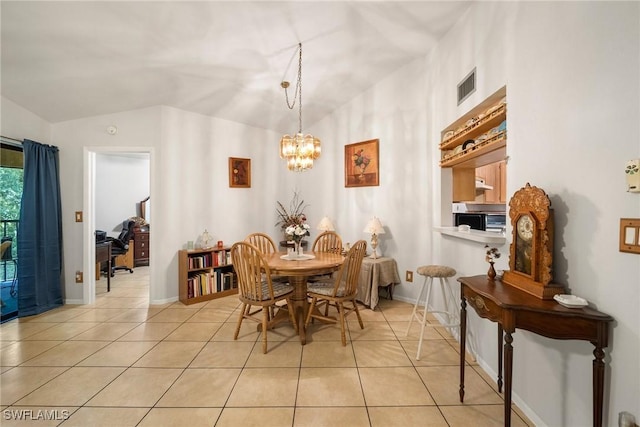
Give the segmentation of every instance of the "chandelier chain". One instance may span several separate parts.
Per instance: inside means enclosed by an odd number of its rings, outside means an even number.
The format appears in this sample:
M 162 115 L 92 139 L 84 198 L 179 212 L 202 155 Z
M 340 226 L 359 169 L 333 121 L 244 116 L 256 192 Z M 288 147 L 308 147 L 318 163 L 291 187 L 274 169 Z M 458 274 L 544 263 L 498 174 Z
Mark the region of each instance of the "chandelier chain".
M 302 133 L 302 94 L 301 96 L 302 88 L 301 80 L 302 72 L 302 45 L 303 44 L 299 43 L 298 52 L 299 50 L 299 61 L 298 68 L 296 85 L 292 104 L 289 100 L 288 94 L 287 87 L 284 87 L 285 91 L 285 96 L 287 105 L 289 109 L 294 109 L 297 99 L 299 110 L 299 132 L 297 133 Z

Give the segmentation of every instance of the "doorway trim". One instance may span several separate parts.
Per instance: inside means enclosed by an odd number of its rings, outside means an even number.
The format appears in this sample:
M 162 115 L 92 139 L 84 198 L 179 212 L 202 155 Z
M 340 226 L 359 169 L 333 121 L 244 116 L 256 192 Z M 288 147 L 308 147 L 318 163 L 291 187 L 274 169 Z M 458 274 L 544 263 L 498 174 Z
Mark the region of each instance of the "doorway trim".
M 149 184 L 151 200 L 154 200 L 154 188 L 153 184 L 154 168 L 154 147 L 128 147 L 124 146 L 90 147 L 84 146 L 83 151 L 83 166 L 84 170 L 83 179 L 84 183 L 83 206 L 84 215 L 83 222 L 83 272 L 84 270 L 83 304 L 91 304 L 95 302 L 96 297 L 95 293 L 96 283 L 94 271 L 95 267 L 95 214 L 96 158 L 97 154 L 138 153 L 144 153 L 149 154 Z M 150 277 L 153 277 L 154 263 L 152 263 L 154 251 L 150 247 L 150 258 L 149 263 Z M 149 288 L 149 298 L 150 302 L 152 292 L 150 279 Z M 153 246 L 153 238 L 150 245 Z

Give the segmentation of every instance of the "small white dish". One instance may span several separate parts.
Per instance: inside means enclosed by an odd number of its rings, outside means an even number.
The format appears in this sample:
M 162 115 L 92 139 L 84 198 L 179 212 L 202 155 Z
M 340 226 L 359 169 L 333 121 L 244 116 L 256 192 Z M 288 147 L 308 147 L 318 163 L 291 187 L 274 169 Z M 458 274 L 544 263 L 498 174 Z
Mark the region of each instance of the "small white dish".
M 299 261 L 303 261 L 313 259 L 315 258 L 315 255 L 309 254 L 303 254 L 299 255 L 291 254 L 292 255 L 286 254 L 288 255 L 284 255 L 280 256 L 281 259 L 286 260 Z
M 568 308 L 580 308 L 588 305 L 588 301 L 580 297 L 574 295 L 562 294 L 558 294 L 553 297 L 555 301 L 564 306 Z

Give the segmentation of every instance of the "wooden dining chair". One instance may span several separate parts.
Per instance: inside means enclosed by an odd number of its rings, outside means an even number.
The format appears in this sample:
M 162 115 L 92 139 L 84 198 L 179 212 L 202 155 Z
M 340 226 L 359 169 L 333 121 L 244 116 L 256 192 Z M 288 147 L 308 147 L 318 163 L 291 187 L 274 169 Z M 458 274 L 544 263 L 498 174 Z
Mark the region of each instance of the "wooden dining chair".
M 257 233 L 252 233 L 245 237 L 245 242 L 251 243 L 253 245 L 258 248 L 263 255 L 266 255 L 278 252 L 277 247 L 273 239 L 268 235 L 264 233 L 256 232 Z M 288 278 L 283 276 L 272 275 L 272 281 L 277 282 L 288 282 Z
M 335 231 L 325 231 L 317 236 L 313 243 L 312 248 L 312 252 L 326 252 L 340 254 L 342 253 L 342 239 Z M 332 280 L 333 274 L 329 274 L 327 275 L 316 275 L 308 278 L 308 282 L 327 282 Z
M 340 236 L 336 232 L 332 231 L 326 231 L 317 236 L 312 246 L 312 251 L 317 252 L 329 252 L 339 254 L 342 252 L 342 240 Z
M 248 235 L 244 240 L 249 243 L 253 245 L 264 254 L 269 254 L 277 252 L 277 248 L 275 243 L 272 238 L 268 235 L 264 233 L 256 232 Z
M 360 326 L 363 330 L 364 325 L 358 309 L 356 301 L 357 287 L 359 275 L 367 244 L 363 239 L 354 244 L 352 248 L 347 252 L 344 262 L 332 282 L 318 282 L 308 284 L 308 295 L 311 299 L 311 302 L 305 323 L 305 327 L 315 318 L 327 321 L 334 322 L 339 321 L 341 326 L 341 336 L 343 346 L 346 346 L 346 328 L 345 319 L 350 313 L 355 312 Z M 339 316 L 339 320 L 328 316 L 327 310 L 329 306 L 333 306 L 337 309 Z M 324 306 L 325 308 L 325 315 L 321 314 L 319 309 Z M 350 307 L 344 306 L 347 302 L 351 303 Z
M 269 267 L 261 251 L 255 246 L 246 242 L 236 242 L 231 249 L 231 258 L 238 280 L 239 299 L 242 305 L 233 340 L 237 340 L 243 319 L 248 319 L 262 324 L 263 341 L 262 345 L 263 353 L 267 353 L 267 330 L 269 326 L 269 321 L 272 317 L 273 310 L 287 310 L 287 311 L 297 333 L 298 328 L 292 312 L 288 307 L 293 307 L 290 297 L 291 297 L 295 288 L 287 283 L 280 283 L 272 281 Z M 277 306 L 276 303 L 283 300 L 287 301 L 287 306 Z M 261 319 L 254 317 L 254 315 L 261 312 Z M 252 311 L 253 305 L 261 308 Z

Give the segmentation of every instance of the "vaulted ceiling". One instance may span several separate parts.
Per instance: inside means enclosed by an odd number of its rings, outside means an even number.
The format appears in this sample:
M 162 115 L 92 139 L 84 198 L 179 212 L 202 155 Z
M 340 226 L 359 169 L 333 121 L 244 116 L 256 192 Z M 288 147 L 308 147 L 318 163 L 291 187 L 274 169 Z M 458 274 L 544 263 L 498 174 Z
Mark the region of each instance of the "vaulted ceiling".
M 1 94 L 51 123 L 157 105 L 165 105 L 281 132 L 296 132 L 298 112 L 288 110 L 280 83 L 283 79 L 295 82 L 297 67 L 296 44 L 303 43 L 303 126 L 314 123 L 394 71 L 427 53 L 470 6 L 471 1 L 381 1 L 369 2 L 295 1 L 281 2 L 259 1 L 172 1 L 168 2 L 90 1 L 1 1 L 1 24 Z

